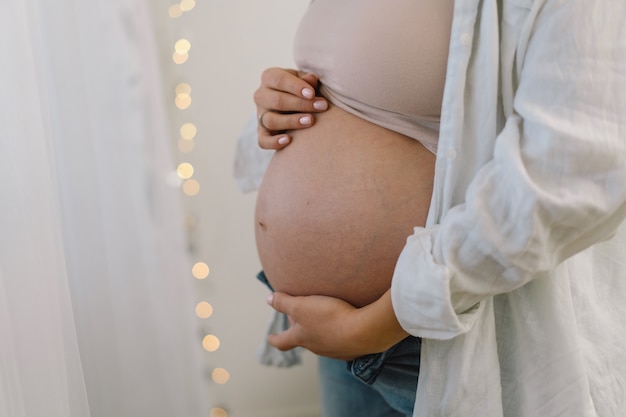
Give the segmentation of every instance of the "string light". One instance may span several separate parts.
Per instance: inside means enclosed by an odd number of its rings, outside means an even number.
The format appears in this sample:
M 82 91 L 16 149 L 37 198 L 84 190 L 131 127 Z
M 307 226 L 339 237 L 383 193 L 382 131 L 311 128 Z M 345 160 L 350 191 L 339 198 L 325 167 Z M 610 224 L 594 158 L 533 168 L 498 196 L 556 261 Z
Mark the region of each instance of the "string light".
M 180 5 L 181 4 L 175 4 L 171 6 L 170 6 L 168 10 L 168 13 L 169 17 L 173 18 L 177 18 L 183 15 L 183 11 Z
M 184 38 L 180 38 L 175 44 L 175 52 L 181 55 L 186 54 L 188 54 L 191 48 L 191 44 L 190 41 Z
M 190 197 L 196 196 L 199 192 L 200 191 L 200 187 L 199 182 L 194 179 L 190 179 L 183 182 L 182 189 L 184 194 Z
M 196 4 L 195 0 L 182 0 L 179 5 L 182 11 L 185 12 L 192 10 L 195 6 Z
M 194 168 L 190 163 L 184 162 L 185 163 L 180 163 L 177 168 L 177 173 L 180 178 L 185 180 L 190 178 L 193 176 L 194 172 Z
M 202 345 L 205 350 L 209 352 L 214 352 L 218 350 L 220 346 L 220 340 L 214 335 L 208 335 L 203 338 Z
M 180 83 L 176 88 L 176 94 L 175 103 L 178 108 L 182 110 L 186 109 L 190 106 L 192 101 L 191 96 L 191 87 L 185 83 Z M 192 130 L 196 127 L 191 123 L 187 123 L 181 127 L 181 134 L 185 138 L 193 133 L 192 140 L 196 133 Z M 185 129 L 185 135 L 183 135 L 183 129 Z
M 197 133 L 197 128 L 195 124 L 191 123 L 186 123 L 181 126 L 180 131 L 181 138 L 187 140 L 193 140 L 195 137 Z M 177 94 L 188 94 L 191 92 L 181 92 Z
M 177 179 L 182 192 L 186 195 L 192 197 L 197 195 L 200 190 L 200 183 L 193 176 L 195 171 L 193 165 L 188 162 L 182 162 L 177 166 L 176 173 L 172 173 Z M 199 130 L 193 122 L 187 121 L 179 126 L 178 150 L 182 153 L 191 153 L 195 148 L 196 144 L 195 140 Z M 192 103 L 192 88 L 189 83 L 182 82 L 176 85 L 174 104 L 178 110 L 188 110 Z M 175 42 L 172 57 L 174 64 L 179 65 L 185 64 L 189 60 L 192 43 L 187 38 L 180 38 Z M 196 0 L 181 0 L 168 8 L 169 18 L 176 19 L 195 8 Z M 195 305 L 195 314 L 200 319 L 208 319 L 214 314 L 213 306 L 204 300 Z M 208 334 L 202 340 L 202 348 L 208 352 L 215 352 L 221 347 L 221 341 L 216 335 Z M 206 279 L 210 273 L 210 267 L 204 262 L 196 262 L 192 268 L 192 276 L 199 281 Z M 211 374 L 211 379 L 217 384 L 226 384 L 230 378 L 229 372 L 223 368 L 214 368 Z M 227 411 L 220 407 L 213 407 L 210 413 L 210 417 L 228 417 Z M 192 230 L 197 227 L 194 214 L 187 213 L 185 218 L 188 229 Z
M 215 368 L 212 373 L 212 378 L 214 382 L 221 385 L 225 384 L 229 381 L 230 377 L 230 376 L 229 372 L 225 369 L 221 368 Z
M 210 268 L 209 267 L 206 263 L 202 262 L 196 262 L 192 268 L 192 275 L 197 279 L 203 279 L 207 278 L 210 272 Z
M 197 128 L 195 124 L 188 122 L 183 124 L 180 128 L 180 135 L 181 137 L 178 143 L 178 148 L 180 152 L 185 153 L 189 153 L 194 150 L 195 146 L 194 140 L 197 134 Z M 189 88 L 177 88 L 177 94 L 189 94 L 191 89 Z
M 213 408 L 210 413 L 210 417 L 228 417 L 228 414 L 226 410 L 222 408 Z
M 203 302 L 198 303 L 195 310 L 197 317 L 201 318 L 202 319 L 206 319 L 212 316 L 213 314 L 213 308 L 211 304 L 205 301 L 201 301 Z
M 191 104 L 192 100 L 190 95 L 188 94 L 179 94 L 176 96 L 175 103 L 176 105 L 179 109 L 184 110 L 188 108 Z
M 194 8 L 196 4 L 195 0 L 182 0 L 181 2 L 173 5 L 169 7 L 168 12 L 169 17 L 174 19 L 178 18 L 182 16 L 184 12 L 190 11 Z
M 189 56 L 189 52 L 191 48 L 191 42 L 185 38 L 181 38 L 175 43 L 174 47 L 175 51 L 172 57 L 174 62 L 179 65 L 183 64 L 188 61 Z
M 176 86 L 175 91 L 175 93 L 178 94 L 184 93 L 189 94 L 191 93 L 191 86 L 187 83 L 180 83 Z
M 182 54 L 177 53 L 179 52 L 174 52 L 172 58 L 174 62 L 175 63 L 179 65 L 186 63 L 189 57 L 189 55 L 188 53 Z

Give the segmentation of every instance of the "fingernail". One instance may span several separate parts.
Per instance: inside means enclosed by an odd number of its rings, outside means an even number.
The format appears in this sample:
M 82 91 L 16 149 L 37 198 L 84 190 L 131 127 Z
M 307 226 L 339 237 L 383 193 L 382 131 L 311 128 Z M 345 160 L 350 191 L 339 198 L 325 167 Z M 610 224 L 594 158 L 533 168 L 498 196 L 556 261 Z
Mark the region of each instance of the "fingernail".
M 271 306 L 273 301 L 274 294 L 272 293 L 270 293 L 266 298 L 266 300 L 267 304 Z
M 320 100 L 313 103 L 313 107 L 317 110 L 325 110 L 329 107 L 328 106 L 327 102 L 323 100 Z
M 307 126 L 311 124 L 312 122 L 312 120 L 310 116 L 302 116 L 299 120 L 300 124 L 303 125 Z
M 278 139 L 278 144 L 283 145 L 284 145 L 288 144 L 290 140 L 288 136 L 283 136 Z
M 314 97 L 314 93 L 312 89 L 308 88 L 304 88 L 303 90 L 302 88 L 302 94 L 305 98 L 310 99 Z

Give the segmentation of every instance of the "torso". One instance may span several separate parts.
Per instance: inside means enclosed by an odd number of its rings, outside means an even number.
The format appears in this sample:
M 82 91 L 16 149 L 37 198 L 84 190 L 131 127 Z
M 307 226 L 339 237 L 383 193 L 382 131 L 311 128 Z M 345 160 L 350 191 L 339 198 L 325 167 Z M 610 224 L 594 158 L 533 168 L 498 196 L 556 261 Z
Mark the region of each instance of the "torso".
M 294 59 L 301 70 L 317 74 L 323 82 L 322 93 L 339 107 L 362 118 L 418 140 L 435 152 L 444 84 L 454 0 L 314 0 L 301 21 L 294 42 Z
M 417 141 L 362 120 L 335 107 L 319 116 L 315 127 L 293 133 L 293 141 L 289 146 L 275 154 L 266 173 L 258 195 L 256 211 L 256 234 L 258 251 L 263 268 L 275 290 L 295 295 L 321 294 L 339 297 L 357 306 L 368 304 L 378 298 L 389 287 L 396 259 L 414 227 L 424 225 L 431 196 L 435 157 Z
M 413 227 L 425 225 L 431 196 L 435 162 L 435 155 L 417 139 L 356 116 L 339 104 L 316 116 L 316 125 L 307 129 L 290 132 L 293 138 L 291 144 L 275 154 L 266 173 L 258 195 L 255 219 L 257 246 L 263 269 L 275 290 L 295 295 L 321 294 L 339 297 L 356 306 L 362 306 L 373 302 L 389 288 L 396 261 Z M 445 60 L 436 70 L 445 72 Z M 333 74 L 321 74 L 322 83 Z M 314 6 L 331 0 L 315 0 Z M 347 4 L 356 0 L 342 0 Z M 360 88 L 369 89 L 366 84 Z M 412 90 L 405 93 L 416 94 Z

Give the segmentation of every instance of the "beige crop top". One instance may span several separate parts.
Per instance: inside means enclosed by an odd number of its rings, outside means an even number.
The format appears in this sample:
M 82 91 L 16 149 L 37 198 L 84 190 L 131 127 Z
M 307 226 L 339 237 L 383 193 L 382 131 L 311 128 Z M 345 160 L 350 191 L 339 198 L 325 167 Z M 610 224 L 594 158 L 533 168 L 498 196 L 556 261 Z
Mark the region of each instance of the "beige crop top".
M 299 25 L 294 44 L 294 57 L 299 69 L 317 74 L 321 82 L 320 92 L 333 104 L 368 121 L 418 140 L 432 152 L 436 151 L 452 18 L 453 0 L 313 0 Z

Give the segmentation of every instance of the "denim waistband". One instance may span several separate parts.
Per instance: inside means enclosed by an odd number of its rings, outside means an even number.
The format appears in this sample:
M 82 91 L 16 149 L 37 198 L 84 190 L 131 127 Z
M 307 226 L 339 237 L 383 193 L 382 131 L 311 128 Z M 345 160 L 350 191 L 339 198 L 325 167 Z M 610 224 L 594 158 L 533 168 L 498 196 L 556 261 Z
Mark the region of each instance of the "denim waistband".
M 419 375 L 419 371 L 421 348 L 421 338 L 409 336 L 387 350 L 380 353 L 370 354 L 360 357 L 348 362 L 347 366 L 350 372 L 359 379 L 368 384 L 373 384 L 384 369 L 391 370 L 399 374 L 410 375 L 415 375 L 415 379 Z

